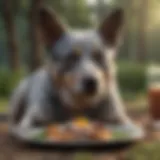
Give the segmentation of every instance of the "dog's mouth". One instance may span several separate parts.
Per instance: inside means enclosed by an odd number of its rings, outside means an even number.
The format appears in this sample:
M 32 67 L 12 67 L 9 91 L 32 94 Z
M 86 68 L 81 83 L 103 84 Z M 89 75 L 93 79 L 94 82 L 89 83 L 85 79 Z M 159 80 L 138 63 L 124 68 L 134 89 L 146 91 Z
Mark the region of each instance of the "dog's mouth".
M 80 93 L 76 94 L 72 93 L 71 94 L 73 105 L 77 108 L 89 108 L 96 104 L 96 100 L 97 102 L 99 98 L 100 99 L 97 93 L 96 95 L 96 92 L 92 93 L 93 94 L 89 93 L 89 94 L 85 92 L 84 93 Z
M 72 92 L 72 91 L 67 89 L 66 91 L 66 89 L 61 92 L 62 93 L 64 94 L 60 94 L 62 103 L 67 107 L 75 109 L 79 109 L 82 110 L 80 109 L 94 108 L 99 105 L 96 105 L 103 100 L 104 96 L 104 94 L 100 94 L 99 92 L 92 92 L 92 95 L 89 91 L 89 94 L 85 92 Z

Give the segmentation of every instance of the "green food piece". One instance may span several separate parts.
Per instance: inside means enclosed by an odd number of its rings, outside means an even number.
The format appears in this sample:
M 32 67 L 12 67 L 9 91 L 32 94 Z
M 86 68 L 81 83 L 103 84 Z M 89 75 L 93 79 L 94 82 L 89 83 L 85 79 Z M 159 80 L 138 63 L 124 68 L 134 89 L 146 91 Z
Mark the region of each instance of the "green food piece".
M 37 134 L 37 135 L 33 137 L 34 140 L 41 141 L 45 139 L 46 139 L 46 133 L 47 132 L 43 131 Z
M 117 131 L 113 132 L 113 138 L 116 139 L 127 139 L 131 138 L 131 137 L 130 133 L 125 132 L 121 131 Z

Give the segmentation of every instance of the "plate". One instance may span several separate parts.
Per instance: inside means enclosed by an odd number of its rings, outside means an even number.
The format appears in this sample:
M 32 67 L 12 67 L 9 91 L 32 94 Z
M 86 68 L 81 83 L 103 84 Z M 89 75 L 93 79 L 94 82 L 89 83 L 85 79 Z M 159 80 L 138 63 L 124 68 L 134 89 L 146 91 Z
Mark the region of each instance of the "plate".
M 143 139 L 145 135 L 143 129 L 138 126 L 132 125 L 130 126 L 106 126 L 106 128 L 112 131 L 112 138 L 109 139 L 104 141 L 94 140 L 81 140 L 63 141 L 49 140 L 45 139 L 45 134 L 46 128 L 40 128 L 24 129 L 20 131 L 22 132 L 11 132 L 12 136 L 18 140 L 19 140 L 25 144 L 33 147 L 44 148 L 63 149 L 68 150 L 84 150 L 88 149 L 95 150 L 93 149 L 100 150 L 106 150 L 110 151 L 120 149 L 124 149 L 133 145 Z

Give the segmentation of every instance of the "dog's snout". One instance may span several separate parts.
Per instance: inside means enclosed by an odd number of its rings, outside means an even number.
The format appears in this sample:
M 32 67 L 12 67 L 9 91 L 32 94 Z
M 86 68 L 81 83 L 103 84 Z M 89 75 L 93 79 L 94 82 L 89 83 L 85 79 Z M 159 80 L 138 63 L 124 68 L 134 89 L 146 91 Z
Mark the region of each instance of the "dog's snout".
M 90 78 L 85 78 L 83 81 L 83 88 L 85 93 L 88 94 L 95 94 L 97 90 L 97 80 L 95 78 L 89 77 Z

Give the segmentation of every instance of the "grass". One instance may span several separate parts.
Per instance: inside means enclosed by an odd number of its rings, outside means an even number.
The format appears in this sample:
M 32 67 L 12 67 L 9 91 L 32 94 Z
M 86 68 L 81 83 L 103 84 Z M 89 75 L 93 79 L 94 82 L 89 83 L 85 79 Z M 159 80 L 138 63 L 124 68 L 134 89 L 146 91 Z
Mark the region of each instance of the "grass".
M 135 147 L 129 152 L 128 152 L 126 160 L 160 160 L 160 142 L 158 141 L 153 141 L 155 142 L 141 144 Z
M 8 106 L 8 102 L 5 98 L 1 98 L 0 101 L 0 113 L 4 113 L 7 112 L 8 109 L 7 104 Z
M 142 113 L 143 114 L 147 109 L 148 111 L 148 104 L 147 97 L 145 93 L 141 93 L 137 94 L 138 95 L 132 94 L 130 92 L 130 96 L 129 93 L 127 98 L 125 97 L 123 97 L 123 98 L 125 102 L 125 106 L 126 106 L 128 110 L 133 111 L 138 113 Z

